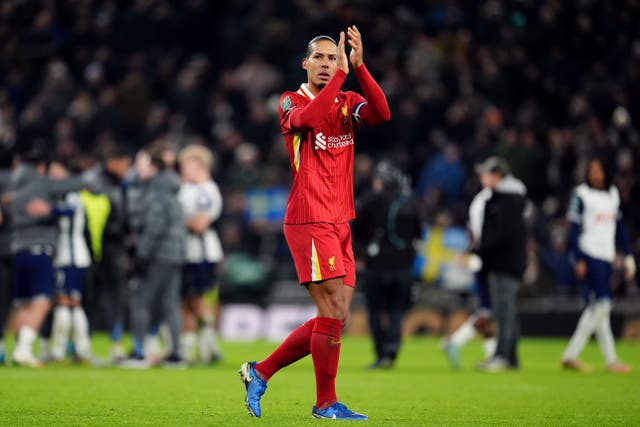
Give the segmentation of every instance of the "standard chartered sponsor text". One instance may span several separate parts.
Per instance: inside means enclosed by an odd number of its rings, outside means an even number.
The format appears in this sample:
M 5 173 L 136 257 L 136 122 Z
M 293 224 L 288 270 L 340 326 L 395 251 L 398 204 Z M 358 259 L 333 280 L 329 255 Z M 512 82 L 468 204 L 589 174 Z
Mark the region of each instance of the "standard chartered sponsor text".
M 354 144 L 354 141 L 352 133 L 344 134 L 338 136 L 331 136 L 327 137 L 327 148 L 342 148 Z

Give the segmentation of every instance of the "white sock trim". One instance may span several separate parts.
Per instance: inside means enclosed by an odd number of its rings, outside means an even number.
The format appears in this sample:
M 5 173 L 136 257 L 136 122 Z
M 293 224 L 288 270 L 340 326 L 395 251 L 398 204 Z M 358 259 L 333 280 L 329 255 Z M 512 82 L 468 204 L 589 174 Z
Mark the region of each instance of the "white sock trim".
M 69 307 L 61 305 L 56 307 L 53 314 L 51 348 L 51 355 L 56 359 L 63 359 L 65 355 L 70 334 L 72 325 L 71 311 Z
M 88 320 L 84 309 L 80 306 L 76 306 L 71 310 L 73 327 L 73 334 L 76 352 L 79 357 L 88 359 L 91 355 L 91 346 Z
M 614 363 L 618 360 L 615 348 L 615 343 L 610 323 L 611 300 L 600 300 L 595 305 L 597 320 L 595 332 L 600 349 L 607 365 Z
M 476 336 L 476 331 L 474 325 L 477 319 L 477 316 L 471 316 L 451 335 L 450 341 L 454 344 L 458 346 L 462 346 L 471 340 Z
M 485 338 L 483 341 L 483 349 L 485 356 L 486 360 L 494 356 L 497 346 L 497 337 L 492 337 L 490 338 Z
M 578 322 L 578 324 L 562 357 L 563 360 L 570 360 L 577 359 L 587 342 L 589 340 L 595 329 L 597 319 L 595 314 L 594 305 L 589 305 L 584 310 Z
M 37 332 L 29 326 L 25 325 L 19 329 L 18 338 L 16 345 L 15 351 L 25 352 L 32 353 L 32 347 L 36 337 L 37 337 Z
M 196 332 L 183 332 L 180 337 L 180 353 L 181 357 L 190 362 L 195 362 L 196 352 L 197 336 Z

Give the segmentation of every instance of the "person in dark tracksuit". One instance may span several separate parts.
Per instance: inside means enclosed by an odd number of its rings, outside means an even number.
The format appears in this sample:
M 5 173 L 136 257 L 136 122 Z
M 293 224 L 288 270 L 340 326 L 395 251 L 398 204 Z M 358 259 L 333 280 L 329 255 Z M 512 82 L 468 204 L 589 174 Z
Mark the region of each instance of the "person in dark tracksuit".
M 366 269 L 364 290 L 367 304 L 369 323 L 375 346 L 376 359 L 371 368 L 392 368 L 400 350 L 402 321 L 405 313 L 409 307 L 412 283 L 412 268 L 415 256 L 414 241 L 421 237 L 421 222 L 417 204 L 411 196 L 407 178 L 397 168 L 386 162 L 382 162 L 376 166 L 373 182 L 373 191 L 363 198 L 358 209 L 358 216 L 353 225 L 353 235 L 357 243 L 364 248 L 365 254 Z
M 124 312 L 126 308 L 125 297 L 126 282 L 125 271 L 125 258 L 126 253 L 125 240 L 127 229 L 126 218 L 126 188 L 124 178 L 131 165 L 130 155 L 123 146 L 115 146 L 101 154 L 101 163 L 89 172 L 96 183 L 96 189 L 91 205 L 87 211 L 87 215 L 94 218 L 94 223 L 101 223 L 102 227 L 90 230 L 98 236 L 92 236 L 93 262 L 90 273 L 92 290 L 88 304 L 91 312 L 103 317 L 111 333 L 111 359 L 116 360 L 125 357 L 120 345 L 123 328 Z
M 136 256 L 136 269 L 141 278 L 132 292 L 130 303 L 132 331 L 134 338 L 134 351 L 130 358 L 121 363 L 123 367 L 136 368 L 145 368 L 149 366 L 149 362 L 145 357 L 143 346 L 144 338 L 151 325 L 155 310 L 159 309 L 160 320 L 167 322 L 170 332 L 172 349 L 164 363 L 174 365 L 183 363 L 178 351 L 178 346 L 181 329 L 180 298 L 181 274 L 185 256 L 184 251 L 184 243 L 186 231 L 182 209 L 177 197 L 180 184 L 175 173 L 167 169 L 162 157 L 163 148 L 154 144 L 147 149 L 151 160 L 150 180 L 142 202 L 144 206 L 140 233 L 137 237 Z
M 490 157 L 476 167 L 483 187 L 491 189 L 491 195 L 486 201 L 480 243 L 474 250 L 481 259 L 489 286 L 489 292 L 494 316 L 498 330 L 498 341 L 494 355 L 478 366 L 479 371 L 495 372 L 520 368 L 517 349 L 520 331 L 516 307 L 516 297 L 520 281 L 526 265 L 526 229 L 524 217 L 527 202 L 525 185 L 509 173 L 509 165 L 500 157 Z
M 10 232 L 8 224 L 8 211 L 4 206 L 0 206 L 0 364 L 5 363 L 6 357 L 6 352 L 4 340 L 4 333 L 11 304 L 11 273 Z M 0 170 L 0 195 L 8 189 L 11 175 L 10 170 Z

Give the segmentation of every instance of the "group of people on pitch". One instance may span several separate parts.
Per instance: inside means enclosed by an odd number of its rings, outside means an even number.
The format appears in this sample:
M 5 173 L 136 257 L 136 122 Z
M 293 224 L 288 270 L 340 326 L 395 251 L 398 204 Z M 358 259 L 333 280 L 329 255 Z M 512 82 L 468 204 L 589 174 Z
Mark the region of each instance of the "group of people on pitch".
M 89 325 L 85 308 L 102 312 L 111 330 L 113 362 L 125 368 L 146 368 L 157 363 L 175 367 L 197 362 L 210 363 L 221 357 L 213 315 L 203 296 L 215 286 L 216 265 L 224 258 L 220 241 L 212 225 L 222 211 L 222 196 L 210 174 L 213 158 L 209 148 L 192 143 L 176 153 L 164 141 L 157 141 L 138 153 L 133 163 L 127 151 L 118 146 L 105 148 L 99 164 L 85 171 L 76 171 L 71 159 L 49 159 L 45 146 L 38 141 L 16 156 L 14 170 L 1 173 L 3 197 L 0 248 L 2 252 L 2 276 L 12 284 L 11 295 L 3 295 L 1 324 L 16 333 L 17 341 L 11 355 L 13 364 L 39 368 L 46 362 L 58 362 L 70 355 L 81 362 L 102 363 L 92 354 Z M 120 343 L 127 310 L 134 339 L 129 353 Z M 87 308 L 82 299 L 86 282 L 91 280 L 94 304 Z M 160 343 L 158 326 L 168 325 L 164 349 Z M 40 358 L 34 355 L 34 341 L 40 336 Z M 0 340 L 0 357 L 5 358 L 4 340 Z
M 471 265 L 475 266 L 479 308 L 443 343 L 443 348 L 452 366 L 459 369 L 461 347 L 477 335 L 482 336 L 486 361 L 476 366 L 480 370 L 494 372 L 519 368 L 517 342 L 519 331 L 515 302 L 518 282 L 524 271 L 526 251 L 524 239 L 526 210 L 524 186 L 509 173 L 509 167 L 501 158 L 489 158 L 477 168 L 483 188 L 472 201 L 469 210 L 469 228 L 472 238 Z M 618 250 L 623 251 L 626 280 L 632 280 L 636 272 L 636 266 L 622 218 L 618 189 L 611 183 L 602 159 L 594 158 L 587 165 L 585 182 L 575 188 L 568 212 L 569 230 L 569 254 L 575 269 L 574 275 L 581 282 L 585 308 L 567 348 L 562 356 L 561 365 L 567 369 L 588 372 L 593 368 L 578 359 L 581 351 L 594 333 L 604 357 L 607 370 L 614 373 L 628 373 L 631 369 L 617 358 L 610 322 L 612 265 Z M 510 276 L 513 284 L 507 289 L 499 288 L 496 282 L 496 272 Z M 519 193 L 521 200 L 516 207 L 504 202 L 502 209 L 495 208 L 496 203 Z

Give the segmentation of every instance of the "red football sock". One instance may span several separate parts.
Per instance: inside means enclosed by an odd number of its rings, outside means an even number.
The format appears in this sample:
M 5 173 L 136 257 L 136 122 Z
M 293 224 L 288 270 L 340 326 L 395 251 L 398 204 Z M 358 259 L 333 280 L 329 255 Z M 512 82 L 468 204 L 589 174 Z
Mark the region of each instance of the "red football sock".
M 316 380 L 316 395 L 317 393 L 316 408 L 323 409 L 338 401 L 335 389 L 335 379 L 337 374 L 341 344 L 340 343 L 342 324 L 340 320 L 331 318 L 321 317 L 317 316 L 311 339 L 311 352 L 313 361 Z
M 311 339 L 316 319 L 313 318 L 303 324 L 296 329 L 264 360 L 256 364 L 255 368 L 265 381 L 269 380 L 276 372 L 294 362 L 310 354 L 311 350 Z

